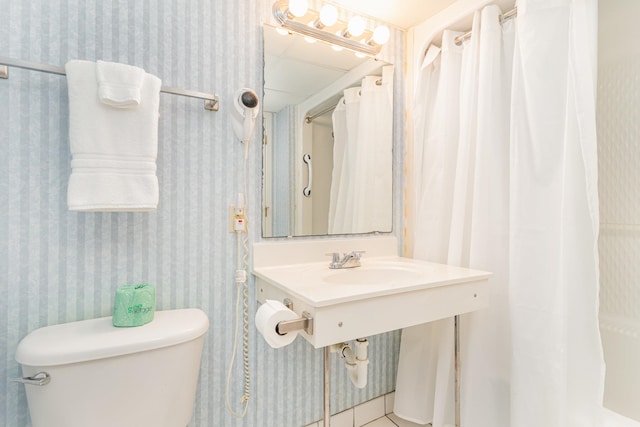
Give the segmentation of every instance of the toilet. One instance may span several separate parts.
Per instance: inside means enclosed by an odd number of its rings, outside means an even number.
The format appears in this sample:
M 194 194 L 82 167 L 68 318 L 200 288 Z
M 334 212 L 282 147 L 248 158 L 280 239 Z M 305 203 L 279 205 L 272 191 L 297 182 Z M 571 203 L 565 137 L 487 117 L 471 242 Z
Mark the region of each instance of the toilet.
M 209 325 L 208 317 L 199 309 L 156 311 L 153 321 L 143 326 L 128 328 L 117 328 L 112 325 L 111 317 L 87 320 L 44 327 L 31 332 L 19 343 L 16 353 L 16 361 L 21 364 L 24 377 L 47 378 L 42 385 L 24 383 L 33 427 L 186 427 L 191 420 L 194 404 L 204 337 Z

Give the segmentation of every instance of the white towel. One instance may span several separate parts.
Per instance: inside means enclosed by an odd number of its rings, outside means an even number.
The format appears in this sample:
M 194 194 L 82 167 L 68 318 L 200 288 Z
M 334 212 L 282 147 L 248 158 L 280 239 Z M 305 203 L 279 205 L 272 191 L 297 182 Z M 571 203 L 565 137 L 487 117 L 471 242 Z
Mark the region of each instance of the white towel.
M 131 65 L 102 61 L 98 60 L 96 64 L 96 76 L 98 83 L 98 95 L 101 102 L 116 108 L 129 108 L 136 107 L 140 104 L 141 98 L 141 90 L 145 73 L 143 69 Z
M 72 158 L 68 190 L 68 207 L 74 211 L 147 211 L 157 208 L 159 193 L 156 172 L 160 79 L 149 74 L 144 75 L 141 90 L 141 102 L 137 108 L 115 109 L 99 101 L 96 74 L 96 63 L 74 60 L 66 64 L 69 100 L 69 133 Z

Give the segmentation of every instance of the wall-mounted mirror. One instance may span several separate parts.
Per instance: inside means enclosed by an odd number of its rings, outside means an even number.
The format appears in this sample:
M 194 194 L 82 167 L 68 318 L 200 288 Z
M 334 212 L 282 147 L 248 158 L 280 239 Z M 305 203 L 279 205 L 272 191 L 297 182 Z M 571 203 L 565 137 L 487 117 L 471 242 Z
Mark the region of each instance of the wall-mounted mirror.
M 393 66 L 369 57 L 361 57 L 346 49 L 340 50 L 319 41 L 314 42 L 300 35 L 287 33 L 281 34 L 276 28 L 264 25 L 264 89 L 263 110 L 264 124 L 262 234 L 267 237 L 390 232 L 392 227 L 392 164 Z

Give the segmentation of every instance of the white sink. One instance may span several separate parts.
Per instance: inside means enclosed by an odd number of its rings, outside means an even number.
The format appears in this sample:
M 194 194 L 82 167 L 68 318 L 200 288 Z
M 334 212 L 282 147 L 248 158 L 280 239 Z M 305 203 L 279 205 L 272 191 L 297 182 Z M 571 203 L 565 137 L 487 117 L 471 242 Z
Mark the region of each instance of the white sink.
M 357 267 L 345 269 L 326 269 L 327 265 L 321 266 L 320 279 L 328 284 L 355 285 L 385 285 L 393 287 L 398 286 L 402 286 L 404 283 L 418 281 L 422 278 L 422 270 L 414 265 L 404 262 L 402 258 L 396 258 L 394 259 L 370 259 L 364 260 L 361 267 Z
M 293 303 L 293 310 L 300 315 L 305 310 L 315 319 L 313 336 L 302 331 L 303 336 L 317 348 L 336 343 L 402 328 L 480 309 L 487 305 L 487 281 L 491 274 L 487 272 L 434 263 L 396 256 L 397 243 L 394 237 L 333 240 L 262 242 L 254 245 L 254 263 L 253 274 L 257 277 L 256 286 L 257 299 L 262 302 L 268 299 L 283 300 L 288 297 Z M 349 252 L 353 250 L 365 250 L 360 267 L 345 269 L 330 269 L 326 252 Z

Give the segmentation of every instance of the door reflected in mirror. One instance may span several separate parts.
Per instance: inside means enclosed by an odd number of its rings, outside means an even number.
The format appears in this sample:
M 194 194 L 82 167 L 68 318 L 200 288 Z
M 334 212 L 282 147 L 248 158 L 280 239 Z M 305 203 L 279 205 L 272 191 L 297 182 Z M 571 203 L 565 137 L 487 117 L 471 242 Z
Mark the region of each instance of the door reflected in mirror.
M 318 41 L 311 43 L 298 34 L 279 34 L 275 28 L 264 25 L 265 54 L 263 115 L 264 119 L 262 237 L 271 237 L 390 232 L 392 227 L 392 172 L 393 66 L 369 57 L 359 57 L 347 50 L 340 50 Z

